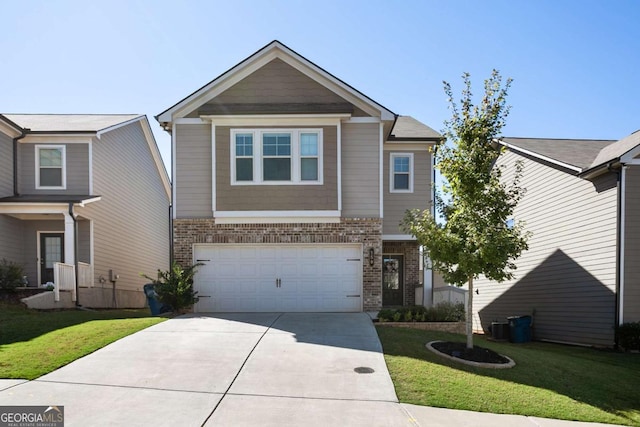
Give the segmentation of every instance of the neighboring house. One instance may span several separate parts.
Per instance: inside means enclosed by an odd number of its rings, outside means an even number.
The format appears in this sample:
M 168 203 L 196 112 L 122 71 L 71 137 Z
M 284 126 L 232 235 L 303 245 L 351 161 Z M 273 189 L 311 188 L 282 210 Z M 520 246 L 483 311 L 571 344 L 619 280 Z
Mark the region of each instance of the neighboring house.
M 200 298 L 195 311 L 359 311 L 414 304 L 414 293 L 419 281 L 419 247 L 415 240 L 398 226 L 407 208 L 429 208 L 431 200 L 431 154 L 428 148 L 439 141 L 441 135 L 411 117 L 397 115 L 276 40 L 155 117 L 172 137 L 174 184 L 173 190 L 174 258 L 182 264 L 202 263 L 194 282 Z
M 515 279 L 500 284 L 481 279 L 475 282 L 477 295 L 473 299 L 475 328 L 487 331 L 492 321 L 505 321 L 507 316 L 534 314 L 534 339 L 604 346 L 614 345 L 616 324 L 640 320 L 640 131 L 619 141 L 507 138 L 498 141 L 507 149 L 497 162 L 511 172 L 516 161 L 524 162 L 524 173 L 521 185 L 528 190 L 515 211 L 514 220 L 524 220 L 528 231 L 532 232 L 528 248 L 516 262 Z
M 54 276 L 60 274 L 58 288 L 67 289 L 76 267 L 79 289 L 78 304 L 91 307 L 141 307 L 146 302 L 141 288 L 148 280 L 141 277 L 140 273 L 154 275 L 157 269 L 167 269 L 169 264 L 169 217 L 170 183 L 146 117 L 138 115 L 87 115 L 1 114 L 0 119 L 0 257 L 23 265 L 29 286 L 35 287 L 55 281 Z

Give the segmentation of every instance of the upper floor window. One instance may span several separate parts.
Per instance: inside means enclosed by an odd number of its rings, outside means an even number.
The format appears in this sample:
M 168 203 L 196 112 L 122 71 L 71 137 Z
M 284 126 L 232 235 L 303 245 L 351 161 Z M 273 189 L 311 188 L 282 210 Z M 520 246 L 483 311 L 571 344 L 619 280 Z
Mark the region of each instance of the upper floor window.
M 321 129 L 232 129 L 231 134 L 232 153 L 231 166 L 231 185 L 252 185 L 322 184 L 322 140 L 323 134 Z
M 413 192 L 413 153 L 391 153 L 390 158 L 390 193 L 398 193 L 402 192 L 409 193 Z
M 66 157 L 65 146 L 49 145 L 35 145 L 36 172 L 36 189 L 66 189 Z

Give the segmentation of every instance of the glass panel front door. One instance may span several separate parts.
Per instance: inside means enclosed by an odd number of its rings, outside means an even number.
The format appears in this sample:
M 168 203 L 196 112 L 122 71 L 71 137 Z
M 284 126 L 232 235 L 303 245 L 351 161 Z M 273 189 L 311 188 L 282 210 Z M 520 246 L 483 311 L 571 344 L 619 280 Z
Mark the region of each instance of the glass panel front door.
M 383 255 L 383 276 L 382 280 L 383 290 L 383 306 L 403 306 L 403 257 L 400 255 Z
M 64 234 L 60 233 L 40 233 L 40 257 L 41 279 L 41 284 L 54 281 L 53 266 L 54 262 L 64 262 Z

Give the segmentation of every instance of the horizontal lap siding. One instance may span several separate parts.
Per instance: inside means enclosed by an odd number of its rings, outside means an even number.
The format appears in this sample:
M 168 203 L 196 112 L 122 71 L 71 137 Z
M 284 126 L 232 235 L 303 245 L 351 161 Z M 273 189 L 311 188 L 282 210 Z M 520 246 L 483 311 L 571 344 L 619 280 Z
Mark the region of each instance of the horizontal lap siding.
M 380 217 L 379 157 L 380 143 L 380 128 L 378 123 L 347 123 L 342 125 L 342 217 L 360 217 L 371 218 Z
M 174 137 L 176 144 L 176 177 L 175 182 L 176 190 L 176 217 L 181 218 L 201 218 L 212 217 L 212 151 L 211 124 L 199 124 L 197 125 L 177 125 Z
M 337 128 L 333 126 L 323 126 L 323 159 L 324 179 L 322 185 L 230 185 L 231 178 L 230 165 L 230 127 L 216 126 L 216 162 L 217 166 L 216 191 L 216 209 L 222 211 L 283 210 L 337 210 Z
M 60 144 L 56 143 L 50 145 L 64 145 L 66 156 L 66 190 L 36 190 L 36 165 L 35 160 L 36 145 L 48 145 L 46 144 L 21 143 L 19 147 L 19 162 L 20 190 L 21 194 L 58 194 L 85 195 L 89 194 L 89 145 L 84 143 Z
M 400 223 L 403 219 L 407 209 L 418 209 L 425 210 L 429 208 L 431 199 L 431 164 L 430 153 L 427 151 L 415 151 L 385 150 L 384 153 L 383 183 L 384 193 L 384 211 L 383 234 L 407 234 L 400 227 Z M 413 153 L 414 163 L 414 189 L 413 193 L 390 193 L 390 179 L 389 170 L 391 153 Z
M 13 195 L 13 139 L 5 134 L 0 132 L 0 197 L 7 197 Z
M 95 286 L 111 288 L 111 283 L 100 284 L 98 280 L 101 275 L 108 280 L 110 269 L 121 276 L 116 285 L 117 289 L 141 291 L 148 279 L 141 277 L 141 272 L 154 277 L 157 269 L 166 270 L 169 266 L 169 199 L 166 193 L 158 170 L 154 162 L 140 123 L 136 122 L 103 134 L 100 140 L 94 142 L 93 154 L 95 191 L 103 199 L 76 210 L 83 218 L 93 219 L 94 241 Z
M 512 166 L 505 173 L 505 181 L 512 175 L 514 161 L 524 161 L 524 174 L 521 184 L 528 191 L 515 211 L 515 219 L 526 221 L 526 230 L 532 233 L 528 249 L 516 262 L 515 278 L 500 284 L 482 277 L 475 282 L 478 294 L 474 296 L 474 328 L 487 330 L 492 321 L 504 321 L 507 316 L 535 314 L 534 338 L 599 345 L 612 345 L 615 313 L 616 251 L 616 213 L 617 199 L 615 174 L 604 175 L 590 182 L 510 152 L 506 152 L 497 164 Z
M 625 256 L 624 266 L 625 270 L 624 275 L 624 295 L 623 318 L 624 322 L 635 322 L 640 321 L 640 166 L 629 166 L 625 172 L 626 178 L 625 188 L 626 192 L 625 205 L 625 234 L 624 238 Z
M 345 100 L 289 65 L 280 59 L 275 59 L 224 92 L 210 102 L 218 105 L 251 103 L 255 104 L 290 103 L 344 103 Z

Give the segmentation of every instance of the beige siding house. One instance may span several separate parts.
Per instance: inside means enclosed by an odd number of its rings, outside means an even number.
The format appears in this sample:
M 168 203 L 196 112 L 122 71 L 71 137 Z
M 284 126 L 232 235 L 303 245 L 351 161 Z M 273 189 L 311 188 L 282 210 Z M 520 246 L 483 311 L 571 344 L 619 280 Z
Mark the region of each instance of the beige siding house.
M 201 298 L 194 310 L 201 312 L 250 311 L 365 311 L 414 303 L 419 269 L 419 249 L 417 243 L 398 226 L 406 209 L 429 207 L 431 200 L 431 156 L 429 148 L 440 141 L 441 135 L 411 117 L 397 115 L 276 40 L 155 117 L 172 138 L 174 180 L 173 195 L 173 255 L 181 264 L 201 263 L 194 284 Z
M 528 250 L 518 259 L 515 279 L 502 283 L 495 283 L 483 278 L 477 281 L 474 303 L 474 329 L 488 331 L 492 322 L 504 322 L 509 315 L 534 315 L 534 339 L 612 347 L 615 339 L 615 327 L 622 323 L 640 320 L 640 283 L 638 269 L 640 258 L 637 217 L 640 212 L 639 193 L 640 163 L 636 157 L 640 149 L 640 137 L 636 133 L 620 141 L 504 138 L 499 142 L 508 149 L 497 162 L 497 167 L 504 167 L 507 172 L 503 179 L 508 180 L 516 162 L 522 162 L 525 168 L 521 185 L 528 190 L 514 213 L 514 219 L 525 221 L 527 230 L 532 233 Z
M 143 307 L 146 301 L 141 287 L 147 282 L 139 273 L 154 274 L 156 269 L 168 269 L 170 220 L 169 216 L 170 184 L 146 116 L 132 115 L 78 115 L 2 114 L 0 118 L 0 237 L 0 256 L 22 265 L 30 288 L 53 282 L 62 295 L 56 295 L 56 302 L 48 296 L 30 301 L 36 308 L 52 308 L 78 304 L 87 307 Z

